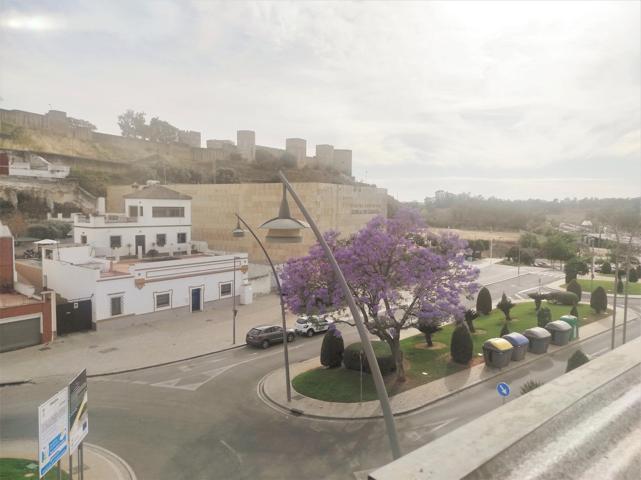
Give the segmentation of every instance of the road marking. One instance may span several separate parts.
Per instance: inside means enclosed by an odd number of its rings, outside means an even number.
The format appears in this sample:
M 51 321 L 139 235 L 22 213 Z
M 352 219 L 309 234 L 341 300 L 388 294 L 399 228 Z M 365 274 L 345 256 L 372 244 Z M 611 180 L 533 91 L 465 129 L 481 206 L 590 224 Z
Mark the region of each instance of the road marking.
M 242 465 L 242 458 L 240 454 L 232 447 L 226 442 L 222 439 L 220 439 L 221 444 L 226 447 L 229 451 L 235 455 L 238 461 L 239 465 Z

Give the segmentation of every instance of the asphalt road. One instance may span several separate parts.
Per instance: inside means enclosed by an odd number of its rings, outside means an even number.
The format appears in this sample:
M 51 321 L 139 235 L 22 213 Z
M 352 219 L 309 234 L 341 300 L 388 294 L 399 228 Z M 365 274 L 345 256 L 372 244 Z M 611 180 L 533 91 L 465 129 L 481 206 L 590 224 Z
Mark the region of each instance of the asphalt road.
M 323 421 L 285 415 L 266 406 L 256 395 L 256 383 L 268 372 L 282 366 L 282 347 L 278 346 L 265 351 L 245 348 L 215 354 L 192 361 L 125 374 L 89 380 L 90 432 L 87 441 L 112 450 L 131 464 L 140 479 L 322 479 L 366 478 L 366 472 L 391 460 L 382 421 Z M 493 381 L 476 386 L 415 413 L 397 420 L 403 451 L 408 452 L 502 404 Z M 36 384 L 0 389 L 0 430 L 2 440 L 37 437 L 37 406 L 64 385 L 59 379 Z M 517 396 L 521 384 L 532 377 L 544 382 L 564 373 L 567 358 L 574 352 L 570 349 L 507 373 L 497 381 L 507 381 Z M 528 274 L 517 279 L 505 279 L 505 267 L 492 266 L 484 270 L 482 281 L 489 284 L 492 277 L 499 282 L 489 286 L 494 299 L 503 291 L 512 296 L 539 285 L 539 276 Z M 290 345 L 290 356 L 293 363 L 318 355 L 321 340 L 319 336 L 314 338 L 300 338 Z M 585 342 L 581 347 L 589 354 L 603 354 L 610 348 L 610 334 L 603 334 Z M 630 339 L 641 334 L 639 319 L 631 322 L 628 330 Z M 357 337 L 355 330 L 345 333 L 347 342 Z M 558 278 L 547 274 L 542 276 L 542 284 Z

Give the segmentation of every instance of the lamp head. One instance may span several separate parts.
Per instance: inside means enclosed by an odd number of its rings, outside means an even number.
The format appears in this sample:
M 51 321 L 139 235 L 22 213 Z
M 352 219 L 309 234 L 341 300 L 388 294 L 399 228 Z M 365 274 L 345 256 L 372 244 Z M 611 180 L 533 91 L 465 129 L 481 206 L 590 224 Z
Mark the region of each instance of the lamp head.
M 283 193 L 278 216 L 266 222 L 259 227 L 262 229 L 269 229 L 266 238 L 268 242 L 279 243 L 300 243 L 302 239 L 301 231 L 305 228 L 310 228 L 306 222 L 292 218 L 287 200 L 285 186 L 283 186 Z

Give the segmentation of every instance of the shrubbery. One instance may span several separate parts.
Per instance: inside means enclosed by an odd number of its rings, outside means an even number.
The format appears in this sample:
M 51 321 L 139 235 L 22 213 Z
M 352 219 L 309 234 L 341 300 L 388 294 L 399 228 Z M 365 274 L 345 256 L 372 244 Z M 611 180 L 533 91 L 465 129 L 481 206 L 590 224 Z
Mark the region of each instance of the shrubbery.
M 541 306 L 542 300 L 548 299 L 548 295 L 544 293 L 531 293 L 527 295 L 534 300 L 535 304 L 535 309 L 538 310 L 542 307 Z
M 575 293 L 571 292 L 562 292 L 556 291 L 548 294 L 548 301 L 552 302 L 552 303 L 570 306 L 576 304 L 579 299 Z
M 607 295 L 604 288 L 599 285 L 592 293 L 590 299 L 590 306 L 594 309 L 597 314 L 604 312 L 607 308 Z
M 529 380 L 525 383 L 524 383 L 520 390 L 521 394 L 522 395 L 523 395 L 543 385 L 543 383 L 536 380 Z
M 499 336 L 502 337 L 505 335 L 509 334 L 510 332 L 507 322 L 504 322 L 504 323 L 500 332 Z
M 606 274 L 611 274 L 612 272 L 612 268 L 610 262 L 604 262 L 601 267 L 601 273 Z
M 540 327 L 545 327 L 551 320 L 551 312 L 549 308 L 547 307 L 541 307 L 537 312 L 537 325 Z
M 452 334 L 450 347 L 452 360 L 457 363 L 462 364 L 468 364 L 472 358 L 473 354 L 473 341 L 468 328 L 465 324 L 459 324 L 454 330 Z
M 566 373 L 586 363 L 590 360 L 588 356 L 583 352 L 579 349 L 580 350 L 575 351 L 573 355 L 568 359 L 566 370 Z
M 574 278 L 567 284 L 566 289 L 569 292 L 571 292 L 575 294 L 579 300 L 581 299 L 582 295 L 582 289 L 576 278 Z
M 488 315 L 492 310 L 492 300 L 491 295 L 489 291 L 485 286 L 479 292 L 477 297 L 476 306 L 476 310 L 484 315 Z
M 69 223 L 53 221 L 30 225 L 27 229 L 27 236 L 35 238 L 43 239 L 47 238 L 52 239 L 58 239 L 65 238 L 73 226 Z
M 381 373 L 384 375 L 395 370 L 395 363 L 389 346 L 385 342 L 379 341 L 371 341 Z M 345 348 L 343 354 L 343 365 L 348 369 L 360 371 L 361 365 L 361 359 L 360 359 L 362 347 L 360 342 L 356 342 Z M 368 361 L 364 353 L 362 356 L 363 371 L 370 373 Z
M 473 309 L 467 309 L 464 314 L 465 323 L 466 323 L 468 327 L 470 332 L 473 333 L 475 332 L 475 328 L 473 322 L 473 321 L 479 317 L 479 315 L 477 311 Z
M 331 324 L 324 336 L 321 348 L 320 361 L 322 365 L 332 369 L 340 366 L 342 362 L 344 349 L 344 342 L 340 331 L 336 328 L 335 324 Z
M 639 278 L 639 274 L 637 270 L 637 269 L 632 268 L 634 269 L 630 269 L 628 276 L 628 281 L 632 283 L 634 283 L 638 282 Z
M 513 302 L 507 297 L 505 293 L 503 293 L 501 299 L 496 306 L 499 310 L 503 312 L 506 322 L 511 321 L 510 311 L 514 306 Z

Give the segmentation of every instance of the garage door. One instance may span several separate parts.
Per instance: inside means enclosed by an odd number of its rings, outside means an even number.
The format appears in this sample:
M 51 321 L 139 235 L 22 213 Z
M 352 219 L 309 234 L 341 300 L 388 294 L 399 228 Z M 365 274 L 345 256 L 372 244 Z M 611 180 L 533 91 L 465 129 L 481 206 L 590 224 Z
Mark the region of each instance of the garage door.
M 0 352 L 8 351 L 39 344 L 41 339 L 40 330 L 40 317 L 34 317 L 22 320 L 9 322 L 0 324 Z

